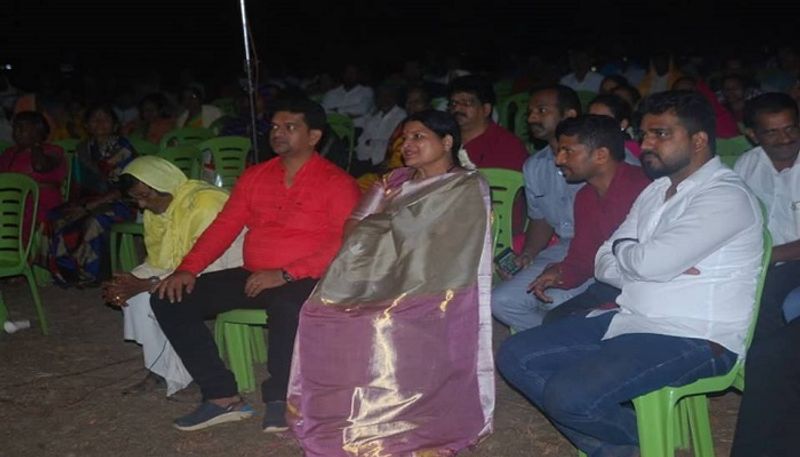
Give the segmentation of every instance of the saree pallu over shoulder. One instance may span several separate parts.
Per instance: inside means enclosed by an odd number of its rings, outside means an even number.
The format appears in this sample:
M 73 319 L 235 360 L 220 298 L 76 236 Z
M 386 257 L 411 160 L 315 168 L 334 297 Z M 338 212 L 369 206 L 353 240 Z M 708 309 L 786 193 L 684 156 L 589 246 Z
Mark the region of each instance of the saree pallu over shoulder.
M 366 216 L 345 241 L 339 253 L 301 311 L 288 397 L 290 425 L 308 456 L 447 456 L 474 444 L 491 432 L 494 406 L 494 378 L 491 345 L 491 318 L 489 304 L 491 280 L 490 203 L 488 186 L 476 172 L 456 172 L 418 182 L 407 181 L 393 190 L 380 212 Z

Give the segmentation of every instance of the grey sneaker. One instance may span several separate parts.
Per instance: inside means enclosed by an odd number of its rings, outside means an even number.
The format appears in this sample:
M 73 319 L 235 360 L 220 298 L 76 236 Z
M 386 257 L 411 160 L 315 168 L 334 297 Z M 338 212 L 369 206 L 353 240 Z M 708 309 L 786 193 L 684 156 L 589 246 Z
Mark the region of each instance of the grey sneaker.
M 266 403 L 266 408 L 264 417 L 262 421 L 262 428 L 265 433 L 276 433 L 288 430 L 288 426 L 285 418 L 286 408 L 286 401 L 271 401 Z

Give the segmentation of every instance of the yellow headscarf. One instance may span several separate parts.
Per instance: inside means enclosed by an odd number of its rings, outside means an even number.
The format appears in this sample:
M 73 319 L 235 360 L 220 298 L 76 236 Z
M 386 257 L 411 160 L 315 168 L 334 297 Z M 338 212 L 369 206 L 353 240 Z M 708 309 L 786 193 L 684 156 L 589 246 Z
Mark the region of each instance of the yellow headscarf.
M 146 263 L 157 268 L 174 270 L 193 246 L 196 240 L 211 223 L 227 201 L 228 193 L 224 190 L 201 181 L 187 179 L 181 170 L 165 159 L 155 156 L 143 156 L 134 160 L 124 168 L 123 174 L 130 174 L 143 183 L 160 192 L 169 193 L 174 198 L 163 214 L 156 214 L 148 210 L 144 211 L 144 236 L 147 255 Z

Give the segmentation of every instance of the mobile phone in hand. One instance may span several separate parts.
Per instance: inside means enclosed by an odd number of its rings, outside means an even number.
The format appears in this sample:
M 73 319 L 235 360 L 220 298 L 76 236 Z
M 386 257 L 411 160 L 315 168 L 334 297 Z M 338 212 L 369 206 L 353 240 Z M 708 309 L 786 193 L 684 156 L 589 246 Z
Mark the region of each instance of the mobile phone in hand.
M 521 266 L 516 263 L 515 260 L 517 256 L 510 247 L 507 247 L 497 255 L 494 259 L 498 269 L 510 276 L 514 275 L 521 270 Z

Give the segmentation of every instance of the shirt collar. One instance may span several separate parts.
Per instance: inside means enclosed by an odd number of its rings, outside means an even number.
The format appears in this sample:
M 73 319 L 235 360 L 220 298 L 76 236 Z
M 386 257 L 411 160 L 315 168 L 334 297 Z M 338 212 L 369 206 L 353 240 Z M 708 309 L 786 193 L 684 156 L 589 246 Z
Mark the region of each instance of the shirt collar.
M 687 190 L 697 186 L 707 181 L 718 171 L 723 168 L 723 166 L 719 156 L 715 155 L 708 161 L 691 175 L 677 185 L 677 191 Z M 664 178 L 669 182 L 669 177 Z

